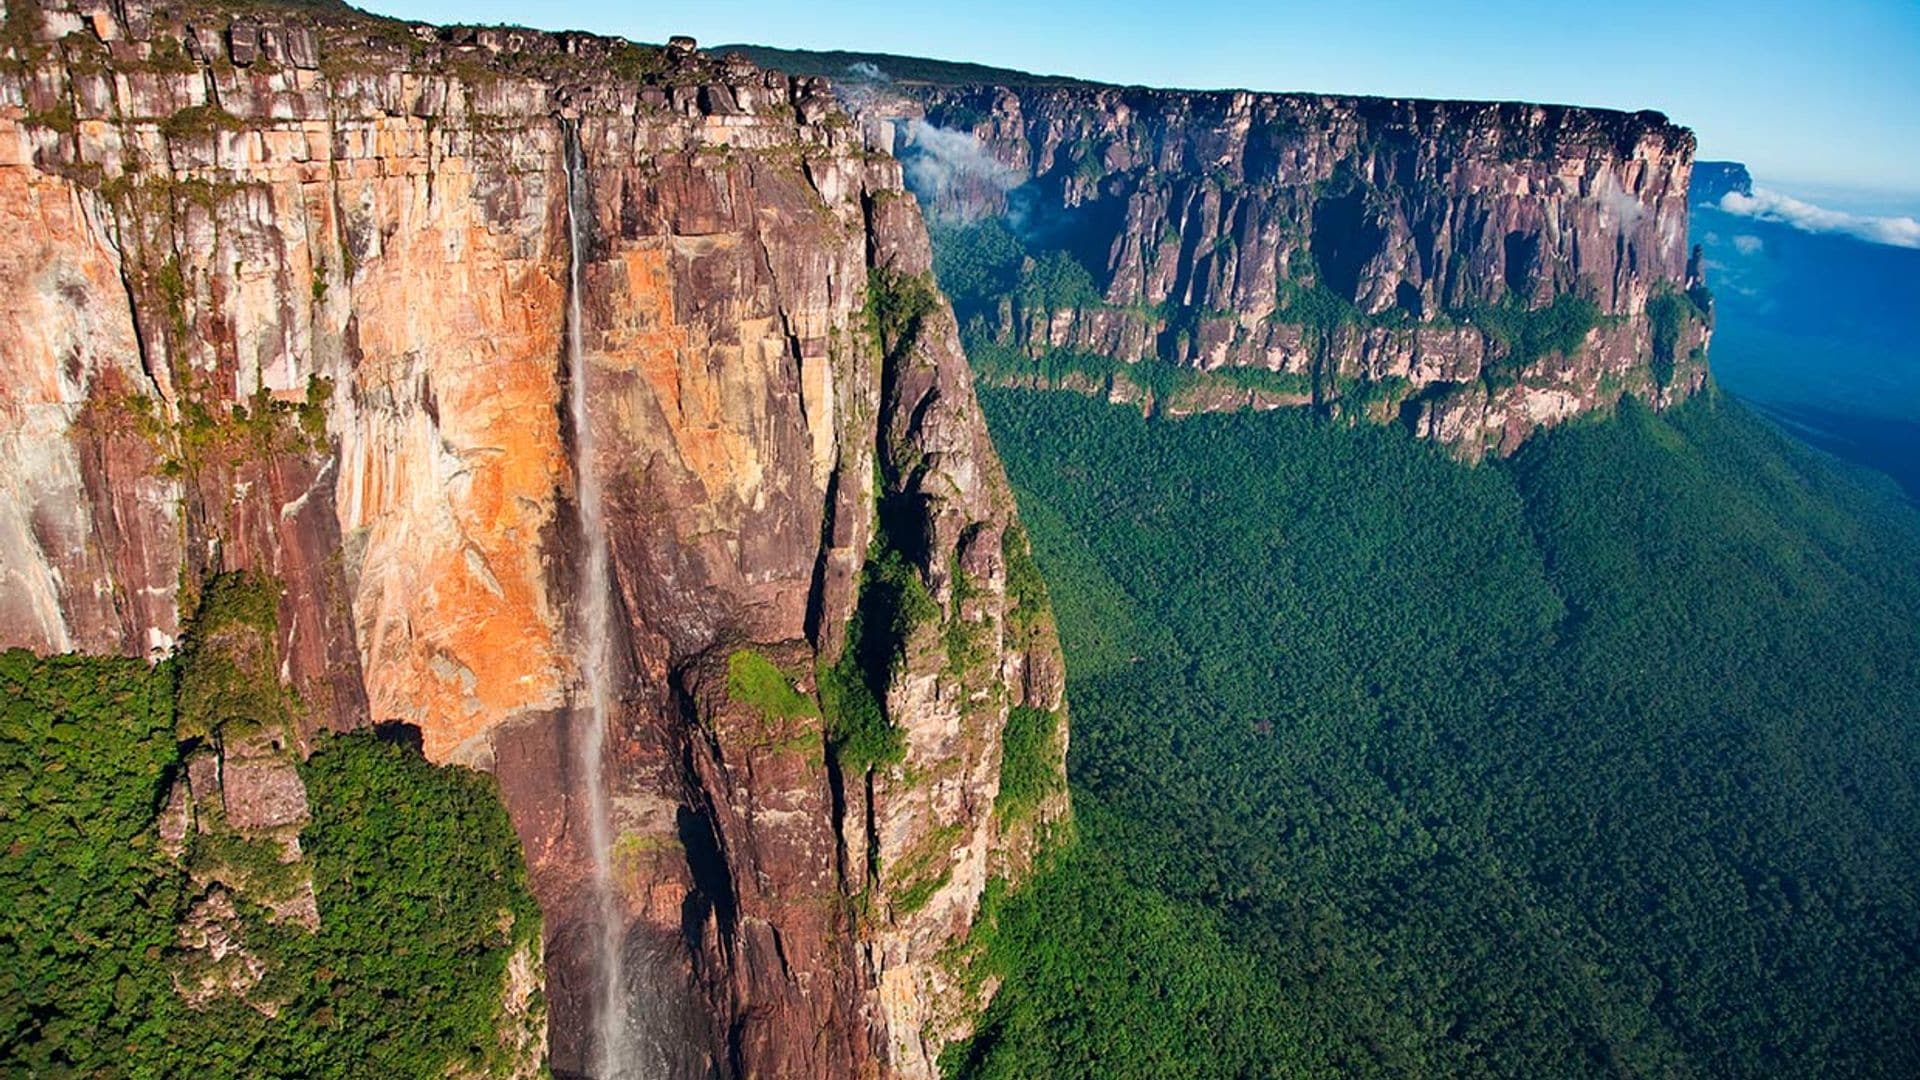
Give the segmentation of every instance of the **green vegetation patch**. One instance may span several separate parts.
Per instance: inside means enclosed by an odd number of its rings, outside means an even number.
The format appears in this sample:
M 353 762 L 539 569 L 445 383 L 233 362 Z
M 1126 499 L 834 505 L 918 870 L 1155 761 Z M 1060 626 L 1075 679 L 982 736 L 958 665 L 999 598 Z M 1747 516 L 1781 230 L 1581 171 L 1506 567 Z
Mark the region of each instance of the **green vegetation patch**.
M 891 883 L 890 896 L 892 913 L 899 917 L 909 916 L 923 909 L 933 896 L 950 882 L 953 869 L 952 848 L 962 835 L 962 826 L 955 824 L 935 829 L 884 871 L 886 880 Z
M 1118 384 L 1134 387 L 1147 395 L 1158 406 L 1176 405 L 1190 396 L 1211 390 L 1254 391 L 1279 395 L 1305 397 L 1313 393 L 1313 379 L 1305 374 L 1236 367 L 1204 370 L 1155 358 L 1128 363 L 1095 354 L 1066 349 L 1053 349 L 1036 358 L 969 333 L 965 338 L 970 365 L 977 378 L 989 385 L 1032 385 L 1045 389 L 1102 389 Z
M 971 1040 L 951 1044 L 938 1060 L 943 1076 L 1001 1080 L 1049 1077 L 1123 1076 L 1201 1080 L 1223 1077 L 1312 1075 L 1297 1044 L 1306 1003 L 1289 1000 L 1255 959 L 1234 945 L 1219 915 L 1136 884 L 1112 860 L 1089 848 L 1067 852 L 1056 866 L 1002 901 L 984 905 L 975 930 L 977 956 L 965 975 L 974 982 L 991 975 L 1006 977 Z
M 150 1034 L 171 997 L 170 984 L 156 959 L 172 947 L 184 883 L 160 851 L 151 827 L 176 761 L 170 674 L 137 660 L 78 657 L 42 659 L 14 649 L 0 655 L 0 881 L 0 1051 L 0 1058 L 31 1074 L 80 1073 L 123 1068 L 128 1045 Z
M 820 682 L 830 748 L 842 769 L 853 775 L 863 775 L 871 770 L 905 760 L 906 748 L 904 733 L 890 723 L 879 700 L 873 693 L 855 664 L 848 663 L 844 662 L 821 671 Z
M 314 816 L 302 832 L 300 872 L 281 865 L 276 842 L 189 830 L 178 860 L 164 851 L 156 820 L 184 763 L 175 730 L 176 705 L 207 722 L 255 715 L 258 701 L 281 695 L 270 659 L 274 586 L 265 579 L 233 574 L 210 584 L 181 660 L 154 668 L 135 660 L 85 657 L 39 658 L 18 650 L 0 654 L 0 954 L 0 1057 L 31 1074 L 109 1076 L 443 1076 L 455 1068 L 477 1074 L 500 1071 L 511 1052 L 500 1036 L 506 968 L 516 951 L 536 956 L 541 926 L 516 839 L 491 776 L 433 764 L 369 733 L 323 737 L 301 770 Z M 174 989 L 174 976 L 207 973 L 205 954 L 184 950 L 179 928 L 200 893 L 189 865 L 247 885 L 231 895 L 241 946 L 266 969 L 244 1000 L 225 993 L 194 1009 Z M 252 898 L 288 892 L 310 869 L 322 922 L 317 933 L 280 921 Z M 264 684 L 246 684 L 252 663 L 194 675 L 230 639 L 267 635 Z M 278 1005 L 271 1018 L 248 1002 Z M 232 955 L 219 970 L 241 971 Z
M 1017 633 L 1028 634 L 1038 627 L 1048 615 L 1050 607 L 1045 579 L 1034 560 L 1026 532 L 1018 523 L 1009 525 L 1002 533 L 1002 555 L 1006 570 L 1006 597 L 1009 603 L 1008 622 Z
M 519 846 L 493 777 L 461 768 L 434 766 L 407 748 L 362 733 L 324 740 L 303 770 L 315 815 L 301 838 L 312 864 L 323 923 L 319 936 L 293 939 L 285 970 L 303 990 L 295 1009 L 328 1027 L 312 1045 L 292 1048 L 321 1062 L 351 1062 L 350 1073 L 397 1076 L 434 1076 L 457 1064 L 482 1075 L 499 1066 L 506 1051 L 497 1037 L 507 965 L 515 951 L 537 949 L 542 919 L 529 889 Z M 397 1014 L 392 1001 L 412 1003 Z
M 957 309 L 964 314 L 981 310 L 1012 294 L 1020 286 L 1022 265 L 1026 257 L 1025 245 L 999 217 L 989 217 L 973 224 L 935 223 L 929 228 L 933 244 L 935 273 L 940 286 Z
M 1050 350 L 1040 357 L 1030 357 L 1018 349 L 969 334 L 965 343 L 970 366 L 977 377 L 990 383 L 1036 380 L 1044 387 L 1057 387 L 1076 376 L 1097 386 L 1105 386 L 1128 365 L 1109 357 L 1067 349 Z
M 256 731 L 285 732 L 293 717 L 290 699 L 279 683 L 274 644 L 277 623 L 278 587 L 271 579 L 247 571 L 216 576 L 202 590 L 198 611 L 185 633 L 178 661 L 178 737 L 183 741 L 205 738 L 234 739 Z
M 1030 254 L 1025 244 L 1002 219 L 989 217 L 973 223 L 936 225 L 933 230 L 936 278 L 958 310 L 965 314 L 981 312 L 1005 299 L 1016 298 L 1026 310 L 1051 311 L 1102 307 L 1104 302 L 1092 273 L 1070 253 L 1055 248 Z M 1082 166 L 1091 163 L 1094 177 L 1102 170 L 1097 158 L 1085 158 Z
M 929 275 L 907 275 L 888 268 L 876 268 L 870 271 L 865 304 L 865 320 L 880 354 L 891 362 L 897 362 L 905 356 L 918 335 L 921 322 L 937 308 L 938 294 Z
M 1573 293 L 1558 293 L 1546 307 L 1533 308 L 1510 296 L 1498 304 L 1475 304 L 1467 310 L 1466 317 L 1481 329 L 1485 336 L 1505 351 L 1498 368 L 1502 372 L 1513 372 L 1549 355 L 1574 356 L 1580 351 L 1589 333 L 1600 323 L 1600 309 L 1592 299 Z
M 981 589 L 964 570 L 956 553 L 951 559 L 949 569 L 950 599 L 942 632 L 942 642 L 945 655 L 943 674 L 948 678 L 963 685 L 976 685 L 982 676 L 990 676 L 995 655 L 988 640 L 989 623 L 971 620 L 966 615 L 966 602 L 981 595 Z
M 1708 325 L 1711 300 L 1703 289 L 1691 294 L 1664 287 L 1650 297 L 1646 308 L 1650 323 L 1653 352 L 1651 362 L 1656 384 L 1662 388 L 1670 384 L 1676 365 L 1680 339 L 1689 321 Z
M 983 932 L 1000 991 L 973 1039 L 942 1058 L 949 1076 L 1911 1076 L 1918 1062 L 1910 1020 L 1920 1009 L 1911 957 L 1920 952 L 1920 712 L 1920 517 L 1888 484 L 1865 481 L 1712 394 L 1658 415 L 1629 399 L 1614 418 L 1555 429 L 1506 462 L 1469 469 L 1398 429 L 1330 424 L 1302 410 L 1199 416 L 1168 424 L 1082 397 L 986 389 L 981 395 L 1059 616 L 1075 718 L 1071 770 L 1079 847 L 998 907 Z
M 244 403 L 222 404 L 205 385 L 197 388 L 179 403 L 177 420 L 169 422 L 153 397 L 131 393 L 95 399 L 89 405 L 116 430 L 134 432 L 147 439 L 162 456 L 161 471 L 168 476 L 193 476 L 211 468 L 233 468 L 274 455 L 306 455 L 324 450 L 327 444 L 328 409 L 335 389 L 330 378 L 310 376 L 302 401 L 282 401 L 262 386 Z M 184 328 L 184 284 L 164 267 L 158 281 L 170 307 Z
M 1280 302 L 1274 316 L 1280 322 L 1303 326 L 1327 335 L 1342 325 L 1363 323 L 1366 319 L 1356 304 L 1321 283 L 1307 285 L 1284 279 L 1277 284 Z
M 70 101 L 62 101 L 47 110 L 29 112 L 24 119 L 25 124 L 43 127 L 64 134 L 71 134 L 77 129 L 77 116 Z
M 1050 312 L 1098 307 L 1103 301 L 1091 272 L 1069 253 L 1055 249 L 1041 254 L 1022 269 L 1016 293 L 1025 308 Z
M 842 768 L 855 775 L 905 760 L 905 734 L 888 719 L 883 705 L 894 671 L 917 627 L 938 619 L 940 610 L 916 572 L 897 549 L 884 546 L 884 538 L 878 538 L 863 573 L 859 602 L 848 627 L 848 638 L 837 661 L 818 673 L 829 744 Z
M 1046 799 L 1060 792 L 1065 781 L 1058 770 L 1056 752 L 1060 718 L 1057 712 L 1023 706 L 1012 707 L 1001 737 L 1002 753 L 999 790 L 994 803 L 994 815 L 1003 825 L 1028 820 Z
M 205 137 L 220 132 L 236 132 L 245 129 L 245 123 L 219 106 L 214 104 L 187 107 L 179 110 L 160 122 L 159 127 L 161 134 L 170 140 L 185 140 Z
M 729 699 L 756 708 L 765 720 L 777 724 L 795 720 L 816 718 L 820 715 L 818 707 L 811 697 L 800 692 L 786 673 L 764 655 L 752 650 L 742 649 L 732 653 L 728 660 L 727 688 Z

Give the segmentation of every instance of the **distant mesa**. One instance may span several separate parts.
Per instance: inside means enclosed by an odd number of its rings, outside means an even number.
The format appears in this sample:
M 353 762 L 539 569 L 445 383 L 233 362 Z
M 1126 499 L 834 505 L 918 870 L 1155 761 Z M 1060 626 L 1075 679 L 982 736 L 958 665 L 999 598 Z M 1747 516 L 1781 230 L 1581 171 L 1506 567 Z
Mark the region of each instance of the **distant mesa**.
M 1751 196 L 1753 192 L 1753 182 L 1747 166 L 1738 162 L 1697 161 L 1694 166 L 1691 185 L 1693 200 L 1696 204 L 1709 204 L 1717 206 L 1728 192 Z

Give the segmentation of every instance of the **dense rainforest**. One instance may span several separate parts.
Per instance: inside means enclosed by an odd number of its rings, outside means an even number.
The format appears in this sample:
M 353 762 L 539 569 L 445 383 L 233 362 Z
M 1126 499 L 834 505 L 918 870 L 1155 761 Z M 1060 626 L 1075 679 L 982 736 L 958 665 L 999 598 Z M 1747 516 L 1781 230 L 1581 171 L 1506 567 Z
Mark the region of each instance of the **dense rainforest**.
M 948 1076 L 1914 1076 L 1920 1063 L 1920 518 L 1891 485 L 1795 443 L 1729 397 L 1713 392 L 1660 415 L 1637 403 L 1534 439 L 1512 460 L 1467 468 L 1397 428 L 1333 423 L 1302 409 L 1157 420 L 1077 394 L 987 390 L 983 397 L 1062 625 L 1076 723 L 1071 768 L 1080 838 L 1037 883 L 998 903 L 978 928 L 973 975 L 1005 980 L 975 1038 L 942 1059 Z
M 0 653 L 0 951 L 0 1059 L 32 1076 L 193 1076 L 423 1077 L 504 1073 L 516 1051 L 505 1032 L 544 1010 L 535 1000 L 520 1018 L 503 1016 L 504 987 L 516 953 L 536 980 L 540 923 L 517 842 L 492 778 L 468 770 L 430 765 L 413 745 L 372 732 L 323 736 L 297 772 L 313 811 L 292 836 L 242 830 L 223 820 L 218 792 L 180 836 L 162 820 L 186 807 L 169 797 L 194 760 L 282 731 L 300 705 L 273 677 L 274 583 L 241 574 L 213 581 L 180 655 L 155 667 L 137 659 Z

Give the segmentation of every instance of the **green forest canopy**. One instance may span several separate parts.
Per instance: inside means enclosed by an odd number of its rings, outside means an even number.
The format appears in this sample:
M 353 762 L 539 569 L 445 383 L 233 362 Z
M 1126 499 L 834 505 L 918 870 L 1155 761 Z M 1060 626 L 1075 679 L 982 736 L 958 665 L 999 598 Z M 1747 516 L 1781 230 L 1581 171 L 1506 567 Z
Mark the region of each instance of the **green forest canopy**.
M 1629 400 L 1616 416 L 1539 436 L 1511 461 L 1469 469 L 1395 428 L 1337 426 L 1298 410 L 1156 421 L 1078 395 L 989 390 L 982 395 L 1062 624 L 1074 711 L 1072 777 L 1083 842 L 983 923 L 987 969 L 1006 978 L 976 1037 L 942 1059 L 949 1076 L 1909 1076 L 1920 1074 L 1920 716 L 1920 519 L 1893 491 L 1783 437 L 1732 401 L 1712 394 L 1660 416 Z
M 272 1019 L 230 995 L 190 1009 L 172 986 L 181 951 L 178 927 L 198 891 L 185 872 L 195 853 L 169 860 L 160 849 L 155 821 L 182 760 L 175 726 L 175 666 L 99 657 L 38 658 L 19 650 L 0 653 L 0 931 L 0 1059 L 33 1075 L 182 1076 L 439 1077 L 453 1065 L 485 1070 L 504 1053 L 496 1034 L 506 965 L 515 949 L 535 949 L 541 927 L 515 838 L 491 778 L 464 769 L 434 767 L 415 752 L 365 733 L 324 738 L 301 772 L 316 816 L 300 835 L 323 919 L 318 934 L 269 920 L 267 910 L 235 894 L 247 949 L 268 965 L 258 996 L 286 1003 Z

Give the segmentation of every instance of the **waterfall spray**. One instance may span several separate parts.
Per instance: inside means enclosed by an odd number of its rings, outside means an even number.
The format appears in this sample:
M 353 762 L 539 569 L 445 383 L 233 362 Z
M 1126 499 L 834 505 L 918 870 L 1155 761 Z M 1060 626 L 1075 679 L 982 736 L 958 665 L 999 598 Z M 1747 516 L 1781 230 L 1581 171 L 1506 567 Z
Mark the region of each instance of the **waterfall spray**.
M 582 650 L 580 666 L 589 704 L 584 716 L 577 705 L 573 711 L 579 770 L 583 782 L 592 862 L 596 925 L 593 1075 L 604 1080 L 622 1080 L 635 1075 L 624 964 L 623 929 L 611 866 L 612 829 L 605 772 L 606 737 L 612 720 L 610 555 L 603 517 L 603 496 L 588 408 L 588 375 L 583 346 L 582 283 L 582 159 L 577 122 L 563 119 L 568 234 L 570 246 L 566 343 L 569 368 L 569 407 L 576 462 L 576 513 L 585 548 L 576 604 Z

